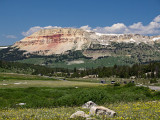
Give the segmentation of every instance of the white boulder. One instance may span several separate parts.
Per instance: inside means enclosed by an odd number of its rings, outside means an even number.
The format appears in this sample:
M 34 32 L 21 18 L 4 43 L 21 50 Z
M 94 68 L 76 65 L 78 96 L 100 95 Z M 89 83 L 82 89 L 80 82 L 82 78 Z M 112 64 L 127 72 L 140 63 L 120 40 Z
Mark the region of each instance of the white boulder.
M 25 103 L 19 103 L 15 105 L 21 105 L 19 106 L 26 105 L 26 103 Z
M 78 111 L 74 113 L 69 117 L 71 118 L 75 118 L 79 117 L 88 118 L 90 116 L 84 113 L 86 112 L 80 111 Z
M 114 117 L 116 115 L 116 111 L 115 113 L 114 111 L 102 106 L 94 106 L 92 107 L 91 108 L 89 114 L 90 116 L 99 115 L 106 115 L 112 117 Z
M 82 108 L 88 108 L 88 109 L 94 106 L 98 106 L 94 103 L 95 102 L 89 101 L 83 105 Z

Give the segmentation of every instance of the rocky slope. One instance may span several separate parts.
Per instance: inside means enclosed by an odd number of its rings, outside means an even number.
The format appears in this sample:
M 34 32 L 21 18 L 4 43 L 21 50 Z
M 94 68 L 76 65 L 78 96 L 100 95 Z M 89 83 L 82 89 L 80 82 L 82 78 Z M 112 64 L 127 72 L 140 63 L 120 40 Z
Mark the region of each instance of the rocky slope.
M 91 43 L 91 41 L 89 38 L 89 33 L 80 29 L 62 28 L 64 29 L 43 29 L 35 33 L 30 36 L 26 37 L 18 42 L 17 42 L 12 46 L 18 48 L 21 50 L 25 50 L 30 53 L 36 53 L 34 54 L 44 55 L 59 54 L 64 53 L 69 50 L 81 50 L 85 48 L 88 48 Z
M 25 50 L 27 54 L 28 53 L 33 53 L 39 55 L 44 55 L 61 54 L 65 53 L 69 50 L 73 50 L 73 51 L 77 50 L 81 50 L 94 49 L 98 44 L 99 48 L 106 46 L 103 48 L 108 48 L 113 42 L 120 43 L 137 43 L 135 44 L 143 43 L 152 45 L 153 44 L 160 41 L 160 36 L 145 36 L 137 34 L 102 34 L 89 31 L 81 30 L 83 29 L 67 28 L 60 28 L 56 29 L 43 29 L 15 43 L 12 47 L 15 47 L 20 49 L 21 50 Z M 103 56 L 107 55 L 111 55 L 109 53 L 105 53 L 105 51 L 98 51 L 97 54 L 103 54 Z

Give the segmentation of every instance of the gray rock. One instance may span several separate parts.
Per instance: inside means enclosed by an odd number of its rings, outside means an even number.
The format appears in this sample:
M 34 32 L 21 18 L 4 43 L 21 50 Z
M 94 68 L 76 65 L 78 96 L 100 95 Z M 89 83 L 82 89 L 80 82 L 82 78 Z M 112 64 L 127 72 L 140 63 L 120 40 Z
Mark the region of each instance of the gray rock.
M 89 101 L 83 105 L 82 108 L 88 108 L 88 109 L 94 106 L 98 106 L 94 103 L 95 102 Z
M 74 113 L 69 117 L 72 118 L 82 117 L 85 118 L 89 118 L 89 115 L 85 114 L 86 113 L 82 111 L 78 111 Z
M 94 106 L 92 107 L 91 107 L 89 115 L 91 116 L 98 115 L 96 116 L 102 115 L 106 115 L 110 117 L 114 117 L 116 115 L 116 111 L 115 113 L 114 111 L 102 106 Z
M 19 103 L 15 105 L 21 105 L 19 106 L 26 105 L 26 103 L 25 103 Z

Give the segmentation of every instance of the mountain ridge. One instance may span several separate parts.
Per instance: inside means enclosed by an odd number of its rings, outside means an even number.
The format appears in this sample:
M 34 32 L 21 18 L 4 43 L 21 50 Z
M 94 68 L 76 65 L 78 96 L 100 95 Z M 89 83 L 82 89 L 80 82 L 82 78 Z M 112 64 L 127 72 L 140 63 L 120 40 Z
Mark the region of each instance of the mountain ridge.
M 49 66 L 47 67 L 69 68 L 74 69 L 75 66 L 79 69 L 91 68 L 95 68 L 101 66 L 112 66 L 116 64 L 119 65 L 132 65 L 138 63 L 146 63 L 156 61 L 160 61 L 160 36 L 147 36 L 136 34 L 102 34 L 84 30 L 83 29 L 61 28 L 59 29 L 44 29 L 32 34 L 32 35 L 25 38 L 17 42 L 13 45 L 5 49 L 0 50 L 0 60 L 13 61 L 42 65 Z
M 158 36 L 146 36 L 138 34 L 108 34 L 96 33 L 91 31 L 87 31 L 82 29 L 72 28 L 57 28 L 55 29 L 41 29 L 40 31 L 36 32 L 29 36 L 15 43 L 12 47 L 15 47 L 21 49 L 19 50 L 24 50 L 30 53 L 38 54 L 39 55 L 46 55 L 59 54 L 63 54 L 69 50 L 85 50 L 89 48 L 91 46 L 99 44 L 101 46 L 106 46 L 111 45 L 112 42 L 123 43 L 121 42 L 128 43 L 134 43 L 138 44 L 140 43 L 151 44 L 151 45 L 155 43 L 156 42 L 160 43 L 160 35 Z

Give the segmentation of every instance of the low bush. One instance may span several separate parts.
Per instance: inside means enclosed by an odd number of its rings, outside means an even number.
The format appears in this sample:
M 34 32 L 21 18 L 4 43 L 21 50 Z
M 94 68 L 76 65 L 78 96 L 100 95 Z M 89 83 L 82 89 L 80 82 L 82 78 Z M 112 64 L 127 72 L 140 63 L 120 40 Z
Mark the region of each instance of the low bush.
M 155 79 L 151 79 L 150 82 L 151 83 L 157 83 L 159 82 Z
M 135 84 L 131 82 L 129 82 L 129 83 L 124 86 L 126 87 L 130 87 L 135 86 Z
M 28 88 L 18 88 L 0 89 L 0 108 L 6 108 L 4 107 L 13 108 L 21 107 L 32 108 L 42 108 L 46 107 L 51 108 L 51 107 L 70 106 L 78 106 L 82 105 L 86 102 L 91 100 L 100 105 L 113 103 L 124 102 L 129 102 L 145 100 L 151 100 L 160 99 L 159 93 L 155 91 L 155 92 L 151 91 L 149 88 L 132 86 L 128 87 L 131 84 L 127 84 L 129 85 L 116 87 L 112 86 L 91 87 L 89 88 L 84 87 L 80 88 L 71 87 L 67 88 L 38 88 L 34 87 Z M 26 105 L 22 106 L 15 105 L 19 103 L 26 103 Z
M 120 83 L 115 83 L 114 86 L 120 86 Z

